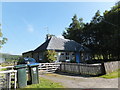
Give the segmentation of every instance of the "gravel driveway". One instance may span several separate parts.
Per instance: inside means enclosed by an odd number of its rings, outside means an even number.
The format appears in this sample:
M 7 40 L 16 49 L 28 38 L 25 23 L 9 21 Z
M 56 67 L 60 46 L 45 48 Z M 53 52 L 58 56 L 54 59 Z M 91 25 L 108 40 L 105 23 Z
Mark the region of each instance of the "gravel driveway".
M 43 77 L 47 79 L 52 80 L 52 81 L 61 83 L 65 88 L 118 88 L 118 78 L 112 79 L 107 79 L 95 77 L 87 77 L 75 76 L 65 75 L 53 73 L 49 73 L 51 74 L 44 74 L 39 76 L 42 77 Z

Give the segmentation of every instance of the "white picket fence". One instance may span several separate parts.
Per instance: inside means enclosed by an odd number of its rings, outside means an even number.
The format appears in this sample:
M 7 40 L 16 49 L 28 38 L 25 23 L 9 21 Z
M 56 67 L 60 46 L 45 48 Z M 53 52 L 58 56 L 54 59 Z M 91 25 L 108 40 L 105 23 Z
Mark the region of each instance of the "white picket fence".
M 0 90 L 3 88 L 12 88 L 10 87 L 15 88 L 17 87 L 16 82 L 17 84 L 17 70 L 12 69 L 15 67 L 13 66 L 7 66 L 5 67 L 0 67 L 0 70 L 3 69 L 8 69 L 5 71 L 0 71 L 0 86 Z M 47 73 L 48 72 L 54 72 L 60 67 L 60 63 L 40 63 L 38 68 L 39 72 L 44 71 Z M 28 72 L 28 70 L 25 71 Z M 14 81 L 14 83 L 11 82 Z M 13 84 L 15 85 L 12 85 Z
M 13 88 L 16 88 L 17 78 L 17 70 L 7 70 L 5 71 L 0 71 L 0 89 L 8 89 L 12 88 L 13 85 Z M 0 69 L 6 68 L 9 69 L 7 68 L 12 69 L 13 69 L 14 66 L 8 66 L 6 67 L 0 67 Z M 11 82 L 14 81 L 14 83 Z
M 8 69 L 13 70 L 14 66 L 7 66 L 5 67 L 0 67 L 0 71 L 2 69 Z

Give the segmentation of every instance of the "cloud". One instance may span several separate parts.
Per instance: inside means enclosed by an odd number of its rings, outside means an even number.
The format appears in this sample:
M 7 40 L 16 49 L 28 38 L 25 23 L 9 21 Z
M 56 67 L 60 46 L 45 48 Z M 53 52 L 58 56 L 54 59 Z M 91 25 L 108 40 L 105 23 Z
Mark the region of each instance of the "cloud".
M 35 31 L 33 30 L 35 30 L 33 25 L 29 23 L 26 19 L 23 18 L 23 21 L 26 25 L 26 30 L 31 33 Z

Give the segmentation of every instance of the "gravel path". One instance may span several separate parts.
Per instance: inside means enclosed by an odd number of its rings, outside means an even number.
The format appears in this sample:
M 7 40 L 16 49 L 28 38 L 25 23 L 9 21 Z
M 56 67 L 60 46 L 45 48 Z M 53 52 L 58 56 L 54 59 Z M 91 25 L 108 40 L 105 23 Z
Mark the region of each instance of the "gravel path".
M 44 74 L 39 76 L 42 77 L 43 77 L 47 79 L 52 80 L 52 81 L 61 83 L 65 88 L 118 88 L 118 78 L 112 79 L 107 79 L 95 77 L 86 77 L 74 76 L 58 74 L 52 73 L 50 74 Z

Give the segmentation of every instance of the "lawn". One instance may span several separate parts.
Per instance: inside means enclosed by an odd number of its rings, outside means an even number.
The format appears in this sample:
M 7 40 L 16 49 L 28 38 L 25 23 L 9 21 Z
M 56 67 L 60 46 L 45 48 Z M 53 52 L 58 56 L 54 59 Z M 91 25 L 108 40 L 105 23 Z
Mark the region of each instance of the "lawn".
M 26 90 L 28 88 L 33 88 L 31 89 L 36 88 L 49 88 L 50 89 L 51 88 L 51 90 L 52 90 L 52 88 L 61 88 L 65 88 L 59 83 L 57 83 L 47 79 L 40 77 L 40 83 L 39 84 L 35 84 L 29 85 L 26 87 L 22 89 L 17 89 L 20 90 Z
M 116 78 L 120 77 L 120 69 L 116 71 L 105 75 L 100 76 L 100 77 L 109 79 Z

